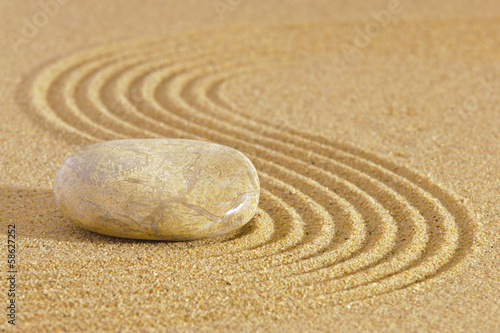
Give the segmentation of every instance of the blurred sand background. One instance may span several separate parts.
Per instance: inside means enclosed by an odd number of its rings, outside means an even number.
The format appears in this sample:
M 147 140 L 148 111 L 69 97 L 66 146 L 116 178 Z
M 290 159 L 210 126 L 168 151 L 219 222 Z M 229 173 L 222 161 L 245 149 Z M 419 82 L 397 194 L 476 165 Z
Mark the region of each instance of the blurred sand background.
M 276 1 L 60 1 L 13 1 L 0 2 L 0 138 L 0 214 L 2 242 L 7 243 L 7 224 L 15 224 L 17 256 L 16 329 L 23 332 L 192 331 L 236 330 L 241 331 L 500 331 L 500 199 L 500 3 L 496 1 Z M 57 210 L 51 193 L 56 170 L 68 155 L 88 143 L 127 137 L 183 137 L 219 142 L 242 150 L 258 168 L 263 190 L 259 212 L 245 228 L 226 236 L 206 241 L 172 243 L 125 240 L 93 234 L 70 224 Z M 0 288 L 2 304 L 7 304 L 8 284 L 4 278 Z M 7 245 L 2 252 L 2 276 L 7 276 Z M 14 330 L 3 309 L 0 328 Z

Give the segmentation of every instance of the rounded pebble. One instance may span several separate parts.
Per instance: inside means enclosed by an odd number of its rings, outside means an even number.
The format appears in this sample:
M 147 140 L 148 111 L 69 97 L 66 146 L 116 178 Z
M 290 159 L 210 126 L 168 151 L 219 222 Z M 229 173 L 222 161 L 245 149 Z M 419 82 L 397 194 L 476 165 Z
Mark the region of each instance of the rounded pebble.
M 58 170 L 54 187 L 56 205 L 67 219 L 86 229 L 106 235 L 126 238 L 176 241 L 200 239 L 222 235 L 243 226 L 253 217 L 258 206 L 260 187 L 256 169 L 248 158 L 240 152 L 227 146 L 201 141 L 178 139 L 132 139 L 109 141 L 88 146 L 66 159 Z

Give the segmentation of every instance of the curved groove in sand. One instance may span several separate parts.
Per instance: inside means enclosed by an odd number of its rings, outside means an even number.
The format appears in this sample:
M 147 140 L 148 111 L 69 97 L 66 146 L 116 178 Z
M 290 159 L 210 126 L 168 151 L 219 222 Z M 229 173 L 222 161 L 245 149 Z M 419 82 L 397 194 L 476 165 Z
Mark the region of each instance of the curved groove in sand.
M 444 223 L 445 230 L 449 231 L 444 238 L 444 245 L 442 249 L 439 253 L 441 255 L 433 255 L 435 261 L 447 262 L 450 256 L 450 253 L 453 253 L 456 248 L 456 243 L 458 240 L 458 234 L 456 229 L 451 220 L 446 212 L 443 213 L 441 209 L 439 209 L 439 203 L 437 203 L 438 211 L 435 213 L 438 215 L 442 215 Z M 399 262 L 396 260 L 392 260 L 388 265 L 394 268 L 395 264 Z M 377 271 L 381 271 L 380 268 L 384 265 L 377 266 Z M 429 201 L 428 204 L 432 206 L 432 202 Z M 413 256 L 413 258 L 418 257 L 418 254 Z M 424 235 L 421 231 L 420 236 Z M 425 241 L 423 243 L 420 238 L 420 242 L 425 244 Z M 198 93 L 198 97 L 200 96 Z M 436 218 L 434 215 L 434 219 Z M 426 195 L 423 196 L 426 197 Z
M 394 263 L 398 263 L 400 267 L 401 266 L 400 261 L 402 260 L 392 260 L 390 263 L 390 265 L 385 265 L 394 268 L 396 265 L 396 267 L 399 266 L 394 264 Z M 410 259 L 415 259 L 415 254 L 414 256 L 410 256 Z M 418 251 L 413 251 L 412 251 L 414 255 L 416 252 L 418 256 Z M 446 253 L 445 252 L 443 256 L 446 257 Z M 453 240 L 453 237 L 450 237 L 451 240 Z M 438 258 L 438 260 L 442 259 L 443 258 Z M 343 272 L 345 273 L 345 269 Z M 380 271 L 380 270 L 381 269 L 377 270 Z
M 234 281 L 233 287 L 250 283 L 258 294 L 278 298 L 285 294 L 312 305 L 319 301 L 338 304 L 393 291 L 433 277 L 457 265 L 470 249 L 475 235 L 469 213 L 458 197 L 419 173 L 375 154 L 346 144 L 284 126 L 277 127 L 264 119 L 255 119 L 237 108 L 223 92 L 225 85 L 240 74 L 266 70 L 276 60 L 293 62 L 294 57 L 273 48 L 270 38 L 253 41 L 254 49 L 248 54 L 241 46 L 203 43 L 196 35 L 191 43 L 182 41 L 167 46 L 156 40 L 134 43 L 125 43 L 75 55 L 44 68 L 24 82 L 18 94 L 29 93 L 31 104 L 23 107 L 31 117 L 42 121 L 46 127 L 60 131 L 71 141 L 94 141 L 134 137 L 181 137 L 214 141 L 240 150 L 250 157 L 258 169 L 262 187 L 262 199 L 258 215 L 245 227 L 221 238 L 194 242 L 190 251 L 197 255 L 197 260 L 218 268 L 220 256 L 231 256 L 236 264 L 224 268 L 226 276 Z M 211 271 L 206 271 L 207 286 L 211 285 Z M 200 258 L 208 247 L 212 255 Z M 314 52 L 314 48 L 303 46 L 304 51 Z M 286 30 L 277 29 L 276 34 L 285 34 Z M 211 290 L 199 290 L 208 295 Z M 307 287 L 307 298 L 302 296 Z
M 321 230 L 320 234 L 325 236 L 327 239 L 331 233 L 326 230 Z M 85 86 L 83 82 L 86 80 L 88 80 L 88 76 L 83 76 L 82 80 L 83 81 L 79 84 Z M 83 100 L 82 103 L 88 107 L 89 107 L 89 102 L 85 100 Z M 296 232 L 292 232 L 291 235 L 297 235 L 297 233 Z M 328 214 L 323 214 L 328 220 Z M 306 202 L 306 206 L 310 204 Z M 318 218 L 321 219 L 321 218 L 322 217 Z M 109 63 L 111 63 L 110 61 Z M 320 207 L 319 205 L 318 207 Z M 316 210 L 318 210 L 317 208 Z
M 79 84 L 75 84 L 76 86 L 80 85 L 81 87 L 81 85 L 85 86 L 84 81 L 87 80 L 89 75 L 83 75 L 81 79 L 81 83 L 80 81 Z M 87 108 L 90 106 L 88 104 L 85 100 L 85 103 L 84 103 Z M 109 64 L 113 63 L 113 61 L 112 61 L 108 62 L 106 63 Z M 294 235 L 297 233 L 292 233 L 290 234 Z M 324 233 L 327 235 L 328 235 L 328 233 Z
M 307 172 L 307 168 L 315 170 L 323 176 L 328 178 L 332 178 L 332 183 L 326 183 L 325 185 L 338 188 L 343 186 L 350 187 L 355 191 L 355 187 L 341 179 L 335 179 L 337 183 L 333 184 L 334 176 L 327 171 L 320 169 L 315 166 L 308 166 L 302 161 L 296 158 L 290 158 L 288 154 L 281 153 L 284 149 L 279 150 L 275 149 L 270 151 L 266 146 L 272 146 L 276 144 L 266 139 L 265 145 L 257 143 L 255 138 L 243 136 L 243 140 L 233 136 L 228 139 L 224 138 L 220 133 L 225 133 L 225 128 L 218 128 L 218 130 L 205 130 L 200 126 L 195 131 L 205 131 L 208 138 L 212 140 L 226 144 L 238 144 L 236 147 L 249 155 L 254 161 L 258 169 L 272 168 L 276 169 L 278 165 L 294 165 L 299 175 Z M 388 226 L 381 234 L 381 239 L 376 243 L 379 245 L 374 246 L 375 250 L 367 253 L 363 261 L 358 261 L 364 265 L 368 265 L 371 261 L 375 262 L 383 258 L 388 251 L 392 248 L 397 227 L 389 214 L 373 198 L 366 196 L 363 192 L 358 190 L 354 196 L 358 199 L 362 198 L 366 199 L 364 205 L 373 207 L 371 211 L 372 217 L 380 226 Z M 334 194 L 326 188 L 318 183 L 318 179 L 310 174 L 307 178 L 297 175 L 295 178 L 285 167 L 279 167 L 275 174 L 289 174 L 288 181 L 303 192 L 314 193 L 314 200 L 321 202 L 336 201 Z M 196 114 L 188 113 L 191 109 L 186 105 L 182 105 L 181 100 L 171 101 L 162 100 L 161 108 L 165 110 L 169 110 L 168 114 L 169 118 L 163 121 L 172 121 L 172 114 L 175 110 L 176 117 L 183 117 L 188 118 L 192 121 L 196 118 Z M 164 91 L 174 91 L 173 96 L 180 96 L 180 93 L 175 93 L 175 89 L 170 86 L 172 77 L 179 81 L 183 76 L 178 74 L 174 76 L 170 76 L 159 84 L 159 88 L 165 83 Z M 219 127 L 216 123 L 211 123 L 207 128 L 215 128 Z M 155 93 L 157 99 L 159 95 L 169 98 L 166 93 Z M 308 188 L 303 188 L 312 181 L 316 182 Z M 300 182 L 292 182 L 298 177 L 302 178 Z M 320 188 L 325 188 L 324 193 L 319 193 Z M 178 84 L 179 89 L 182 89 L 183 84 Z M 266 156 L 264 160 L 256 156 Z M 315 252 L 323 248 L 319 248 L 311 250 Z M 256 150 L 256 154 L 251 152 L 252 149 Z M 274 165 L 270 165 L 268 161 L 272 161 Z M 240 138 L 243 133 L 240 128 Z M 373 218 L 379 214 L 379 219 Z
M 187 120 L 183 119 L 183 117 L 175 116 L 169 112 L 164 114 L 164 116 L 161 120 L 162 122 L 171 124 L 173 123 L 179 126 L 189 127 L 197 133 L 209 138 L 209 139 L 213 140 L 213 135 L 203 127 L 196 124 Z M 232 137 L 224 137 L 220 136 L 217 141 L 222 143 L 231 144 L 230 142 L 235 142 L 237 141 L 243 144 L 245 143 L 239 139 L 235 139 Z M 270 165 L 269 162 L 258 157 L 253 158 L 260 163 Z M 150 106 L 152 107 L 156 107 L 160 112 L 166 108 L 155 105 Z M 143 114 L 148 112 L 147 109 L 142 112 Z M 322 232 L 322 234 L 328 235 L 329 233 Z M 173 77 L 177 77 L 177 75 L 172 75 Z M 248 155 L 251 157 L 254 155 L 250 154 Z M 215 135 L 219 135 L 216 132 Z M 268 152 L 269 154 L 274 152 Z M 147 86 L 146 84 L 143 86 Z M 290 176 L 293 177 L 293 175 Z

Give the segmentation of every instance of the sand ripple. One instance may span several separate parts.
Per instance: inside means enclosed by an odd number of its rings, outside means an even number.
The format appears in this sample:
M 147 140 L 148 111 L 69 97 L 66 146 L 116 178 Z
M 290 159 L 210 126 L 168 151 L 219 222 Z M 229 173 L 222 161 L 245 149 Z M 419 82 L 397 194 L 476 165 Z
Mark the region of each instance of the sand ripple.
M 277 29 L 272 32 L 248 32 L 243 29 L 226 35 L 222 32 L 189 35 L 177 40 L 161 39 L 119 44 L 76 54 L 44 66 L 22 85 L 20 96 L 29 95 L 29 104 L 23 107 L 37 122 L 77 143 L 126 138 L 185 138 L 207 140 L 234 147 L 249 156 L 259 171 L 262 187 L 262 198 L 258 214 L 245 228 L 224 237 L 194 243 L 180 254 L 178 269 L 191 274 L 194 262 L 198 268 L 192 293 L 208 295 L 214 291 L 215 272 L 222 272 L 228 288 L 242 289 L 242 298 L 266 297 L 278 300 L 286 296 L 306 304 L 319 301 L 337 304 L 390 292 L 434 277 L 455 267 L 468 252 L 474 240 L 474 227 L 466 208 L 458 197 L 419 173 L 378 155 L 350 145 L 259 119 L 238 108 L 222 93 L 225 84 L 236 77 L 265 71 L 277 63 L 293 63 L 298 56 L 324 48 L 321 44 L 295 34 L 294 29 Z

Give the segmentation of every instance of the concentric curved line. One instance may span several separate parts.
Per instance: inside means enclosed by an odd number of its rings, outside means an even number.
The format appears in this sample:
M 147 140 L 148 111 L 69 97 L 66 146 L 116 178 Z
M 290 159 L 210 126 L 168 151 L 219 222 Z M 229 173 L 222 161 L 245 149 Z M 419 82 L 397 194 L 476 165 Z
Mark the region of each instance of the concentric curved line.
M 286 295 L 308 306 L 319 303 L 338 304 L 393 291 L 429 279 L 459 264 L 471 248 L 475 235 L 469 212 L 458 198 L 419 173 L 374 154 L 346 144 L 253 117 L 237 108 L 223 93 L 225 85 L 242 73 L 250 74 L 273 69 L 273 64 L 293 64 L 298 57 L 289 50 L 313 53 L 318 49 L 314 43 L 308 44 L 299 38 L 287 36 L 287 28 L 272 32 L 283 40 L 273 47 L 274 36 L 266 34 L 264 38 L 250 41 L 251 49 L 241 43 L 213 45 L 197 35 L 191 36 L 192 40 L 164 45 L 162 39 L 119 45 L 79 54 L 48 66 L 26 80 L 19 90 L 20 95 L 29 93 L 31 104 L 22 106 L 30 115 L 67 135 L 69 140 L 91 141 L 133 137 L 182 137 L 208 140 L 235 147 L 249 156 L 257 167 L 262 181 L 262 199 L 260 210 L 248 227 L 217 239 L 194 242 L 190 250 L 195 259 L 213 269 L 223 268 L 226 278 L 234 280 L 233 289 L 245 283 L 253 285 L 253 293 L 244 297 L 279 299 Z M 235 263 L 226 268 L 220 265 L 219 256 L 232 257 Z M 214 283 L 212 270 L 205 270 L 207 288 Z M 207 297 L 215 290 L 203 288 L 196 291 Z M 187 269 L 190 265 L 187 260 L 179 269 Z M 211 256 L 204 256 L 208 248 Z
M 452 241 L 448 242 L 451 244 L 453 244 L 456 239 L 457 241 L 458 235 L 456 232 L 452 232 L 451 234 L 451 238 L 447 239 Z M 463 214 L 464 213 L 464 209 L 462 208 L 462 216 L 466 222 L 469 218 L 470 219 L 466 214 Z M 454 229 L 452 225 L 446 225 L 444 226 L 450 228 Z M 441 194 L 443 192 L 441 188 L 440 190 Z M 379 160 L 381 159 L 377 157 L 378 161 Z M 466 230 L 468 229 L 466 228 L 465 228 Z M 421 178 L 423 177 L 418 177 Z M 449 219 L 444 219 L 447 220 Z M 454 231 L 456 231 L 455 229 Z M 293 133 L 293 130 L 292 131 Z M 463 248 L 462 249 L 463 251 Z M 445 256 L 446 258 L 446 255 Z
M 455 237 L 450 238 L 453 239 L 457 237 Z M 452 234 L 452 236 L 453 236 L 453 235 Z
M 386 247 L 391 245 L 391 242 L 381 242 L 386 244 L 381 248 L 388 248 Z M 256 156 L 255 159 L 258 159 Z M 252 154 L 249 155 L 252 156 Z M 307 180 L 304 181 L 307 182 Z M 374 255 L 374 253 L 371 254 Z M 225 143 L 224 141 L 223 143 Z
M 86 78 L 85 76 L 81 79 L 82 81 L 87 80 L 87 76 Z M 110 63 L 112 62 L 107 62 Z M 86 102 L 86 104 L 87 104 L 87 103 Z M 326 232 L 326 234 L 327 234 L 327 233 Z
M 201 131 L 203 133 L 202 131 L 203 130 L 198 127 L 195 126 L 197 125 L 190 124 L 186 124 L 186 126 L 191 126 L 195 128 L 197 128 L 195 129 L 199 132 L 198 133 Z M 169 118 L 170 119 L 166 120 L 165 119 L 162 121 L 167 122 L 172 123 L 170 122 L 175 121 L 178 119 L 173 119 L 173 120 Z

